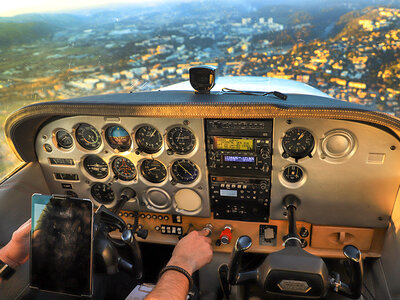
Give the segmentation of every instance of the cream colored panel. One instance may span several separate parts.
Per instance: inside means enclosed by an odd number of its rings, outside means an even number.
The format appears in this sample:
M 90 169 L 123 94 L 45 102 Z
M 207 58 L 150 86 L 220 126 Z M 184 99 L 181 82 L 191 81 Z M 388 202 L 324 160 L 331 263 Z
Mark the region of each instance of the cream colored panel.
M 272 187 L 271 188 L 271 218 L 276 219 L 284 219 L 282 205 L 282 198 L 288 194 L 295 194 L 300 198 L 301 204 L 297 211 L 297 219 L 316 224 L 361 227 L 386 227 L 393 209 L 394 202 L 399 184 L 400 172 L 400 144 L 393 136 L 375 127 L 355 122 L 337 120 L 293 119 L 289 122 L 285 119 L 275 119 L 274 126 Z M 281 140 L 287 130 L 294 127 L 300 127 L 308 129 L 313 135 L 316 143 L 311 158 L 307 157 L 299 160 L 297 164 L 306 171 L 307 177 L 304 183 L 296 188 L 288 188 L 280 181 L 281 173 L 286 166 L 295 163 L 294 159 L 283 159 L 282 154 Z M 337 159 L 327 158 L 322 146 L 325 136 L 337 130 L 351 133 L 354 138 L 355 147 L 347 157 Z M 379 163 L 374 158 L 378 157 Z

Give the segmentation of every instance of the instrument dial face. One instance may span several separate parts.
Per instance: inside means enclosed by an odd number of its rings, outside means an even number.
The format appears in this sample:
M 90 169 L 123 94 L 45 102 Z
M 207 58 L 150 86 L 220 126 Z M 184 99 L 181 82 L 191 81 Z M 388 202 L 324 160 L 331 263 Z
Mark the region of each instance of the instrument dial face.
M 168 131 L 167 136 L 167 140 L 168 144 L 172 151 L 178 154 L 185 154 L 189 153 L 194 149 L 196 140 L 194 134 L 188 128 L 181 126 L 177 126 Z
M 112 148 L 121 151 L 126 151 L 130 149 L 131 143 L 131 139 L 130 135 L 123 127 L 116 125 L 115 126 L 111 126 L 107 128 L 105 135 L 107 141 Z
M 108 174 L 108 166 L 106 162 L 101 158 L 95 155 L 89 155 L 84 159 L 83 164 L 84 167 L 87 172 L 92 176 L 98 179 L 102 179 L 106 177 Z
M 107 185 L 103 183 L 95 183 L 91 188 L 91 194 L 96 201 L 103 204 L 108 204 L 112 202 L 114 200 L 115 196 L 113 190 Z
M 291 183 L 295 183 L 300 181 L 302 179 L 303 175 L 303 170 L 298 166 L 294 165 L 290 165 L 285 168 L 283 172 L 283 176 L 285 179 L 287 181 Z
M 95 150 L 99 148 L 102 142 L 101 137 L 98 131 L 92 125 L 85 123 L 81 123 L 76 130 L 76 138 L 79 144 L 84 148 L 88 150 Z
M 69 149 L 72 147 L 73 143 L 73 139 L 71 135 L 65 130 L 63 129 L 61 129 L 56 132 L 56 136 L 57 146 L 60 148 L 65 149 Z
M 159 183 L 165 180 L 167 175 L 167 171 L 164 165 L 159 161 L 157 160 L 147 159 L 142 162 L 140 169 L 141 169 L 141 173 L 145 179 L 151 182 L 155 183 Z
M 112 168 L 117 178 L 124 181 L 130 181 L 136 178 L 136 169 L 133 163 L 128 159 L 124 157 L 119 157 L 115 158 L 112 164 Z
M 181 159 L 176 161 L 172 164 L 171 171 L 174 178 L 177 181 L 184 184 L 188 184 L 191 183 L 197 179 L 199 172 L 198 168 L 192 161 L 184 159 Z
M 147 153 L 152 154 L 157 152 L 161 149 L 163 140 L 162 136 L 158 130 L 152 126 L 148 125 L 146 125 L 141 127 L 137 130 L 135 135 L 135 139 L 140 149 L 141 150 Z
M 292 128 L 287 131 L 284 136 L 282 142 L 282 146 L 286 154 L 291 157 L 298 159 L 306 157 L 311 155 L 311 153 L 314 148 L 314 139 L 312 135 L 308 130 L 301 128 Z

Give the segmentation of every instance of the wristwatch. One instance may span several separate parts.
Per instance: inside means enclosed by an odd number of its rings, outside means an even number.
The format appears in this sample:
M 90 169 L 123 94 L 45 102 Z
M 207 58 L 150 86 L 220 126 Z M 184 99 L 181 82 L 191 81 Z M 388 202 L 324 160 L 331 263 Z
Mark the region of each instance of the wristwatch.
M 15 273 L 15 269 L 11 268 L 8 264 L 4 263 L 1 259 L 0 262 L 0 278 L 7 280 Z

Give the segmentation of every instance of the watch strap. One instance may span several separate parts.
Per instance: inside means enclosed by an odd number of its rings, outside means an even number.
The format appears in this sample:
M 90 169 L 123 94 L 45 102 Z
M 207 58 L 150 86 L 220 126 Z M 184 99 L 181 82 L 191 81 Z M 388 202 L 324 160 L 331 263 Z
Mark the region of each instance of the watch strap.
M 16 271 L 7 264 L 0 260 L 0 277 L 5 280 L 8 280 Z
M 171 270 L 176 271 L 182 274 L 187 277 L 187 278 L 189 282 L 189 291 L 191 290 L 194 284 L 194 282 L 192 276 L 184 269 L 180 267 L 173 265 L 167 265 L 167 266 L 163 268 L 159 274 L 159 278 L 167 271 Z

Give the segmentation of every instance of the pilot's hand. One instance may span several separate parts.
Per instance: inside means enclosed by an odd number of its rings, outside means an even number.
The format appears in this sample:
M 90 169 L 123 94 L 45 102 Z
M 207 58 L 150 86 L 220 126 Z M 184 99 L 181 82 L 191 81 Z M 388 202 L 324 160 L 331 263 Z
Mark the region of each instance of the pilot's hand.
M 29 235 L 31 228 L 31 219 L 29 219 L 16 230 L 13 234 L 11 239 L 7 245 L 0 249 L 0 259 L 9 265 L 10 267 L 15 268 L 24 263 L 28 260 L 29 256 Z
M 173 265 L 178 266 L 184 269 L 191 274 L 211 262 L 213 256 L 213 252 L 211 244 L 211 239 L 205 236 L 210 232 L 203 230 L 201 231 L 193 231 L 179 241 L 174 250 L 171 258 L 167 265 Z

